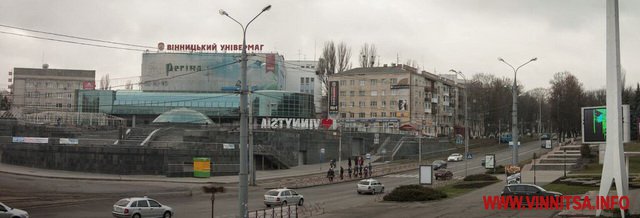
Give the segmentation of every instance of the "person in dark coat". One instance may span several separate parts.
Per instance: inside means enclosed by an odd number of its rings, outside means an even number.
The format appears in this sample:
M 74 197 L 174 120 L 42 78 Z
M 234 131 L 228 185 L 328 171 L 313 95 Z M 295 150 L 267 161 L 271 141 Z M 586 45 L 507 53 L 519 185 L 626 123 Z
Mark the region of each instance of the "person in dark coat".
M 340 168 L 339 174 L 340 172 L 340 180 L 343 180 L 345 178 L 343 176 L 344 170 L 342 166 Z
M 351 166 L 349 166 L 347 172 L 348 175 L 351 180 L 352 177 L 352 171 Z

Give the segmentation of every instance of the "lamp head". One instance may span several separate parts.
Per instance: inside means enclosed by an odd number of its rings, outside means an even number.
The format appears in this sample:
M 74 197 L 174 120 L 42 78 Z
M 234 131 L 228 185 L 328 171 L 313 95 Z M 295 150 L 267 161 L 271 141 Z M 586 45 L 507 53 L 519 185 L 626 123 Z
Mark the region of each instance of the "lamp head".
M 222 9 L 220 9 L 219 12 L 219 14 L 224 16 L 228 16 L 228 13 Z
M 459 73 L 455 70 L 453 69 L 450 69 L 449 72 Z
M 504 62 L 504 59 L 500 57 L 498 57 L 498 61 Z
M 270 5 L 266 6 L 265 8 L 263 8 L 262 12 L 264 12 L 270 10 L 271 6 L 272 5 Z
M 535 57 L 530 60 L 532 61 L 537 61 L 537 57 Z

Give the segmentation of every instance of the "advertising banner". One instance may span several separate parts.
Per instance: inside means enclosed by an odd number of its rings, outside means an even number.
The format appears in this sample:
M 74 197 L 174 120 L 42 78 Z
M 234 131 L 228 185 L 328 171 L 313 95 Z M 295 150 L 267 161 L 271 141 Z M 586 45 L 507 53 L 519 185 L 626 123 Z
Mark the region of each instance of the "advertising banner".
M 223 149 L 228 150 L 235 149 L 235 145 L 233 144 L 223 143 Z
M 486 154 L 485 157 L 485 168 L 488 169 L 494 169 L 495 167 L 495 154 Z
M 193 167 L 194 177 L 202 178 L 206 178 L 210 177 L 210 172 L 211 168 L 210 165 L 211 163 L 210 158 L 198 157 L 200 158 L 193 158 Z
M 433 173 L 432 166 L 430 165 L 421 165 L 420 168 L 419 172 L 419 176 L 420 184 L 423 185 L 431 185 L 433 180 Z
M 74 138 L 60 138 L 59 141 L 60 144 L 68 144 L 77 145 L 79 143 L 78 139 Z
M 82 84 L 84 90 L 94 90 L 96 86 L 95 81 L 83 81 Z
M 339 111 L 339 85 L 338 81 L 330 81 L 329 84 L 329 112 L 333 114 L 337 114 Z
M 598 144 L 606 142 L 607 122 L 607 113 L 606 106 L 598 106 L 594 107 L 582 107 L 582 136 L 583 143 L 588 144 Z M 623 142 L 630 142 L 630 122 L 629 105 L 622 105 L 622 117 L 623 127 L 621 130 L 623 133 Z
M 34 137 L 13 137 L 12 140 L 13 143 L 28 143 L 43 144 L 47 144 L 49 139 L 48 138 Z

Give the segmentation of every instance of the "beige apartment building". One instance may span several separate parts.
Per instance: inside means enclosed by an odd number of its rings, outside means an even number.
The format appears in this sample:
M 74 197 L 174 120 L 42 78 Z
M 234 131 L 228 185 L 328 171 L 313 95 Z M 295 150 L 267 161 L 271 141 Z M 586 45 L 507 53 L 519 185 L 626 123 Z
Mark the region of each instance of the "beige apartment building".
M 47 111 L 64 111 L 69 112 L 75 110 L 76 90 L 81 89 L 95 89 L 95 70 L 49 69 L 46 64 L 41 68 L 14 68 L 13 75 L 12 95 L 13 99 L 12 105 L 26 114 Z
M 359 131 L 392 133 L 404 130 L 409 131 L 421 131 L 423 135 L 435 136 L 452 134 L 457 121 L 456 107 L 459 90 L 464 87 L 453 81 L 425 71 L 419 72 L 414 68 L 402 65 L 394 65 L 390 66 L 366 68 L 358 68 L 332 75 L 328 81 L 339 81 L 339 110 L 337 116 L 337 122 L 343 127 Z

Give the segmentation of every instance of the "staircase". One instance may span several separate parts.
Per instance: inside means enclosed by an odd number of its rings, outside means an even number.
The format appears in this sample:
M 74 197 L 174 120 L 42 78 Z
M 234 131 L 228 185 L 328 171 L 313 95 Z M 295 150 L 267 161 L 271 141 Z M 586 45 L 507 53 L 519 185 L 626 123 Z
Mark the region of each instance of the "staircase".
M 581 144 L 571 144 L 568 142 L 560 146 L 556 146 L 553 150 L 540 158 L 536 161 L 535 170 L 563 170 L 566 164 L 567 169 L 571 169 L 577 162 L 581 156 L 580 152 Z
M 146 139 L 149 134 L 154 131 L 154 129 L 140 128 L 132 128 L 130 134 L 126 135 L 124 140 L 121 140 L 119 144 L 124 145 L 135 146 L 139 146 Z
M 295 163 L 295 159 L 290 155 L 287 155 L 285 151 L 283 151 L 273 148 L 273 146 L 268 145 L 254 144 L 254 157 L 257 155 L 265 157 L 265 161 L 268 161 L 277 166 L 278 169 L 290 169 L 290 163 Z
M 415 137 L 407 135 L 405 135 L 398 141 L 391 152 L 391 156 L 390 159 L 393 160 L 395 156 L 405 143 L 415 142 Z

